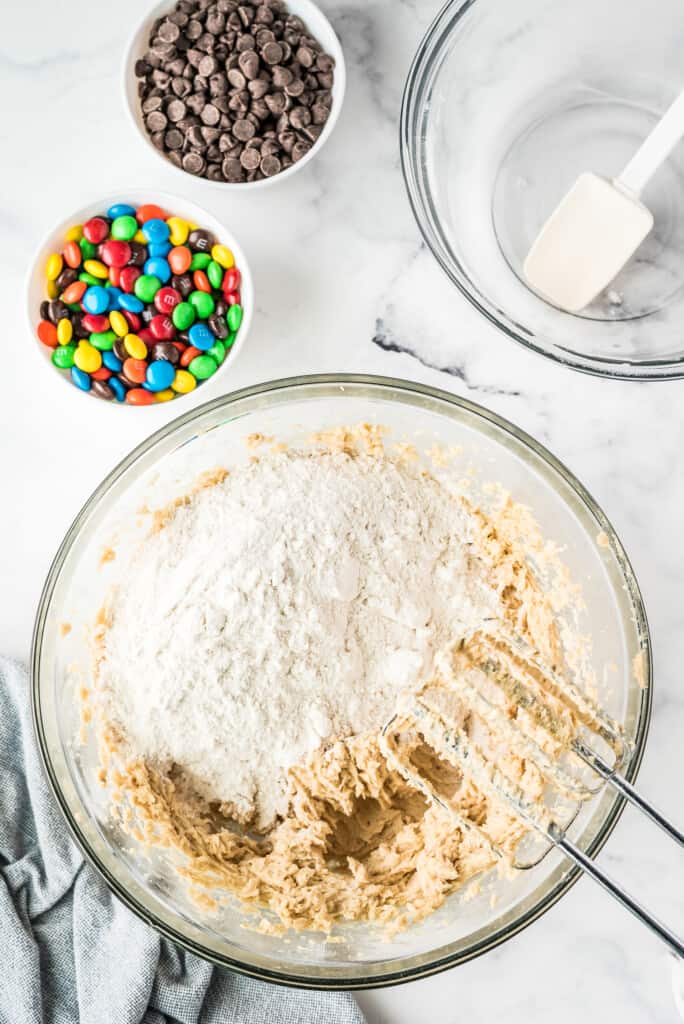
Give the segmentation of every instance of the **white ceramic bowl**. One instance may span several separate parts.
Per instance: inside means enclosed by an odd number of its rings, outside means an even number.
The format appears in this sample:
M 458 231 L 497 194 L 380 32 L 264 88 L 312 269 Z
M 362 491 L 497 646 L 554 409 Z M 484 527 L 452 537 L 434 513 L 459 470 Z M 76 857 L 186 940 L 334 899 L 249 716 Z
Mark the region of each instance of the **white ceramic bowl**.
M 225 190 L 243 191 L 264 188 L 283 181 L 302 169 L 321 149 L 333 131 L 342 107 L 346 85 L 346 73 L 344 57 L 340 42 L 331 24 L 317 5 L 310 0 L 287 0 L 288 11 L 302 19 L 311 35 L 319 41 L 325 51 L 334 58 L 335 63 L 331 110 L 320 136 L 304 157 L 285 170 L 271 177 L 257 181 L 232 183 L 216 181 L 194 175 L 178 167 L 153 145 L 144 124 L 137 88 L 138 81 L 134 72 L 135 63 L 147 50 L 151 28 L 155 20 L 173 9 L 173 0 L 163 0 L 154 5 L 145 15 L 131 37 L 125 52 L 122 81 L 125 107 L 139 136 L 157 159 L 180 176 Z
M 74 386 L 69 373 L 58 369 L 51 362 L 52 349 L 41 343 L 37 336 L 36 329 L 40 319 L 39 308 L 46 295 L 45 264 L 50 253 L 63 250 L 65 232 L 73 225 L 82 223 L 90 217 L 103 213 L 116 202 L 126 202 L 137 207 L 145 203 L 156 203 L 168 211 L 170 215 L 177 215 L 195 223 L 214 234 L 217 240 L 231 249 L 241 273 L 241 303 L 243 307 L 243 319 L 234 342 L 221 365 L 209 381 L 213 381 L 234 363 L 244 344 L 251 323 L 254 307 L 254 293 L 252 277 L 243 249 L 234 237 L 215 216 L 189 200 L 154 189 L 121 189 L 116 193 L 90 203 L 75 211 L 49 231 L 38 248 L 30 265 L 25 290 L 28 325 L 37 357 L 55 380 L 61 380 L 73 390 L 74 394 L 80 394 L 92 400 L 92 396 Z M 101 407 L 134 408 L 153 408 L 156 406 L 134 406 L 126 403 L 97 400 L 92 404 Z M 185 396 L 180 394 L 173 401 L 174 405 Z M 196 394 L 197 388 L 189 394 Z

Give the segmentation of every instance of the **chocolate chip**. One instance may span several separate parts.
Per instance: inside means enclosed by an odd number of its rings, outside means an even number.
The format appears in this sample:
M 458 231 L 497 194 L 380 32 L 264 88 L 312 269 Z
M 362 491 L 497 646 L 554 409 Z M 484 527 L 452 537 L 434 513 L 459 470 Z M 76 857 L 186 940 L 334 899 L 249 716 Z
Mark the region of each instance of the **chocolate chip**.
M 198 94 L 193 94 L 187 97 L 186 103 L 187 107 L 196 115 L 200 114 L 205 104 L 205 100 L 204 97 Z
M 305 46 L 300 46 L 296 52 L 296 58 L 304 68 L 310 68 L 314 63 L 314 54 L 312 50 Z
M 335 63 L 334 58 L 325 53 L 321 53 L 317 56 L 316 63 L 316 69 L 321 72 L 330 72 L 334 69 Z
M 163 62 L 168 61 L 175 58 L 177 53 L 175 46 L 171 43 L 167 43 L 157 40 L 152 48 L 151 53 L 156 57 Z
M 249 104 L 249 94 L 245 89 L 231 96 L 229 103 L 229 110 L 230 110 L 237 114 L 244 113 L 248 110 Z
M 228 90 L 228 83 L 226 77 L 223 73 L 214 73 L 209 80 L 209 85 L 210 95 L 213 97 L 217 97 L 225 94 Z
M 145 118 L 145 125 L 150 133 L 163 132 L 167 125 L 167 117 L 162 111 L 154 111 Z
M 167 43 L 175 43 L 180 34 L 180 29 L 177 24 L 167 19 L 163 22 L 158 31 L 158 35 L 160 39 Z
M 286 95 L 293 97 L 299 97 L 304 90 L 304 84 L 302 80 L 297 78 L 295 78 L 284 87 Z
M 191 86 L 189 82 L 182 77 L 176 77 L 172 79 L 171 88 L 174 95 L 181 99 L 188 95 L 191 90 Z
M 230 85 L 239 90 L 244 89 L 247 83 L 247 79 L 239 69 L 240 68 L 233 68 L 227 72 L 227 78 Z
M 281 169 L 281 163 L 277 156 L 273 155 L 266 155 L 262 157 L 260 164 L 260 168 L 265 177 L 269 177 L 278 173 Z
M 255 39 L 250 33 L 243 33 L 237 38 L 236 49 L 238 55 L 242 53 L 254 49 L 255 45 Z
M 162 105 L 162 97 L 158 94 L 154 94 L 145 99 L 141 106 L 141 108 L 144 114 L 148 114 L 154 111 L 161 109 Z
M 220 118 L 220 112 L 214 104 L 206 104 L 202 110 L 200 116 L 205 125 L 216 125 Z
M 285 109 L 285 98 L 284 94 L 280 92 L 266 95 L 264 101 L 271 113 L 275 116 L 282 114 Z
M 322 125 L 316 125 L 312 124 L 305 129 L 303 133 L 312 143 L 316 141 L 320 136 L 323 130 Z
M 264 60 L 268 65 L 279 65 L 283 58 L 283 51 L 279 43 L 275 42 L 269 42 L 264 45 L 261 52 Z
M 283 88 L 293 81 L 293 75 L 291 71 L 281 65 L 275 65 L 272 70 L 272 77 L 274 85 L 279 88 Z
M 270 28 L 260 28 L 255 33 L 255 39 L 257 47 L 261 49 L 269 42 L 276 42 L 276 36 Z
M 195 46 L 199 51 L 200 50 L 205 54 L 213 54 L 215 47 L 215 40 L 209 33 L 205 33 L 196 41 Z
M 234 183 L 242 181 L 244 176 L 241 164 L 239 159 L 233 156 L 228 156 L 223 161 L 221 168 L 223 174 L 226 181 Z
M 295 144 L 292 150 L 292 158 L 294 162 L 296 162 L 304 157 L 309 151 L 312 145 L 298 140 Z
M 244 119 L 238 119 L 233 126 L 233 135 L 238 139 L 243 142 L 253 138 L 256 132 L 256 129 L 254 125 L 250 120 Z
M 240 158 L 240 162 L 243 168 L 248 171 L 252 171 L 259 167 L 261 158 L 258 150 L 254 148 L 245 148 L 242 153 Z
M 225 28 L 226 23 L 225 14 L 215 10 L 210 12 L 207 14 L 206 25 L 207 31 L 216 36 L 221 35 Z
M 193 151 L 190 151 L 182 156 L 182 163 L 183 169 L 195 175 L 201 175 L 205 167 L 205 160 L 200 154 Z
M 203 57 L 198 66 L 198 70 L 201 75 L 207 78 L 214 74 L 218 67 L 218 64 L 214 56 L 208 55 Z
M 146 61 L 142 59 L 138 59 L 135 64 L 134 69 L 135 76 L 139 78 L 144 78 L 150 69 L 149 65 Z
M 270 112 L 268 107 L 263 99 L 253 99 L 250 109 L 250 113 L 254 114 L 259 121 L 265 121 L 269 116 Z
M 199 39 L 203 32 L 202 24 L 194 19 L 189 21 L 185 29 L 185 34 L 187 38 L 193 41 Z
M 290 112 L 289 116 L 290 124 L 296 129 L 302 129 L 308 126 L 311 122 L 311 113 L 305 106 L 295 106 Z
M 170 84 L 171 78 L 170 74 L 161 70 L 154 70 L 152 77 L 155 88 L 156 88 L 165 92 L 168 88 Z
M 258 78 L 249 82 L 247 86 L 250 95 L 255 99 L 261 99 L 269 92 L 269 83 L 265 79 Z
M 247 50 L 240 54 L 239 62 L 239 66 L 245 76 L 249 80 L 256 79 L 258 75 L 260 66 L 259 58 L 257 54 L 254 50 Z
M 164 137 L 165 145 L 171 150 L 176 150 L 181 149 L 183 142 L 183 136 L 180 130 L 174 128 L 167 131 Z
M 186 105 L 179 99 L 173 99 L 168 105 L 166 109 L 167 116 L 170 121 L 175 123 L 183 120 L 186 114 Z
M 278 141 L 282 149 L 287 154 L 291 153 L 296 141 L 296 136 L 293 130 L 289 130 L 282 131 L 278 136 Z

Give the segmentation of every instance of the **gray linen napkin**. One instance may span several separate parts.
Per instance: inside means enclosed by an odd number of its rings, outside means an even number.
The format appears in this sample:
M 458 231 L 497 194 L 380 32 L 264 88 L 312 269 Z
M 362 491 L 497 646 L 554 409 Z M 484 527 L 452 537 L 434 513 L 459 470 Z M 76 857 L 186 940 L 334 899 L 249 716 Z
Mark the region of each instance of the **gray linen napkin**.
M 226 1024 L 363 1024 L 363 1017 L 350 995 L 339 993 L 296 992 L 219 970 L 161 938 L 115 899 L 72 842 L 42 772 L 31 722 L 27 673 L 22 665 L 0 658 L 0 1024 Z

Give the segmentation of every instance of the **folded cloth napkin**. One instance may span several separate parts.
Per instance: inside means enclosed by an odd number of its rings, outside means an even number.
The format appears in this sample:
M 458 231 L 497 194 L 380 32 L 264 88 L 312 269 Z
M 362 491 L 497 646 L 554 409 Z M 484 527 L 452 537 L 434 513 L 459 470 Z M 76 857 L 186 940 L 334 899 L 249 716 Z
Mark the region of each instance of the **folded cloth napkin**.
M 267 984 L 216 968 L 163 939 L 115 899 L 72 842 L 43 775 L 31 722 L 27 673 L 21 665 L 0 658 L 0 959 L 0 1024 L 217 1024 L 363 1024 L 363 1016 L 349 994 L 300 992 Z

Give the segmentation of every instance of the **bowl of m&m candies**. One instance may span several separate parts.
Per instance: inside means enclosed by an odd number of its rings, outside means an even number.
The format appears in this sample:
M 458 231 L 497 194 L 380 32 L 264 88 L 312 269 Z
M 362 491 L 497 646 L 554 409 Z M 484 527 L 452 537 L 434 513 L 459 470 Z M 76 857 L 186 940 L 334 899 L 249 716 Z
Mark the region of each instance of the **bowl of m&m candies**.
M 253 309 L 253 286 L 245 256 L 236 240 L 214 217 L 191 202 L 168 195 L 135 192 L 88 205 L 52 231 L 40 249 L 28 279 L 28 315 L 45 363 L 76 390 L 114 405 L 148 406 L 171 401 L 195 391 L 234 361 L 246 337 Z

